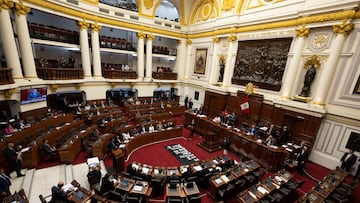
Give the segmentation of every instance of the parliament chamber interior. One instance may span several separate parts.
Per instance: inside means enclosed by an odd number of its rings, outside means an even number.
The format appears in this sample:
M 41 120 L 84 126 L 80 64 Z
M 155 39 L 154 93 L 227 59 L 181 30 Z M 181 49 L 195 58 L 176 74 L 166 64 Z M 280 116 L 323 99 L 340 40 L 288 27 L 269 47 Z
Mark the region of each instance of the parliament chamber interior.
M 240 202 L 244 203 L 297 202 L 360 202 L 360 48 L 360 2 L 356 0 L 193 0 L 2 0 L 0 4 L 0 164 L 0 202 L 40 202 L 44 203 L 71 202 L 77 203 L 116 202 L 143 203 L 147 202 L 186 203 Z

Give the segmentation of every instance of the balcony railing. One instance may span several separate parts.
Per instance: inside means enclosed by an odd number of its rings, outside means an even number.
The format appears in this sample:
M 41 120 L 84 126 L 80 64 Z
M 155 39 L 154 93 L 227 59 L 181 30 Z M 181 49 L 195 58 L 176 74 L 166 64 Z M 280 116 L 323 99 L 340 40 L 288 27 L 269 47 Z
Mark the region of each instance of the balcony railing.
M 154 79 L 165 80 L 177 80 L 177 73 L 169 72 L 154 72 L 153 71 L 152 76 Z
M 14 81 L 12 77 L 12 68 L 6 68 L 2 67 L 1 69 L 0 67 L 0 85 L 9 84 L 15 83 L 14 82 Z
M 136 71 L 129 71 L 119 70 L 103 69 L 102 72 L 102 74 L 104 78 L 113 79 L 137 79 L 137 75 Z
M 45 80 L 64 80 L 79 79 L 83 79 L 83 69 L 81 68 L 50 68 L 38 67 L 37 70 L 38 77 Z

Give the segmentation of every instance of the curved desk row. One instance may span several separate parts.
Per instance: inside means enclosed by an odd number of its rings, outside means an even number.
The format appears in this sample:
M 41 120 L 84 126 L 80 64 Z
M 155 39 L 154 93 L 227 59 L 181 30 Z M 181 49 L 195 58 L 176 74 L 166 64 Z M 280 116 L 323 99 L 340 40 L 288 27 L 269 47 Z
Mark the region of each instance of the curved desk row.
M 188 126 L 190 124 L 192 119 L 195 121 L 195 131 L 201 135 L 205 136 L 208 131 L 212 131 L 216 133 L 218 137 L 215 139 L 221 140 L 225 137 L 229 137 L 232 144 L 236 146 L 239 150 L 243 150 L 244 154 L 249 158 L 254 160 L 261 164 L 263 167 L 273 171 L 276 171 L 282 168 L 288 154 L 288 152 L 280 147 L 279 148 L 271 147 L 257 141 L 257 139 L 253 136 L 249 136 L 239 130 L 235 130 L 226 127 L 214 122 L 210 119 L 206 117 L 200 117 L 194 114 L 186 113 L 184 126 Z

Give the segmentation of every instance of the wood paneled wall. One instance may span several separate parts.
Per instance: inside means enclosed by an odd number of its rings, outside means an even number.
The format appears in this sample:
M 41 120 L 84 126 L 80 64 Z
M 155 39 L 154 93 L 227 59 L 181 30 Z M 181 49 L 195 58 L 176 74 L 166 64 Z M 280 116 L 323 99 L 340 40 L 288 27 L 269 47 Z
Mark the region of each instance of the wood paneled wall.
M 263 103 L 263 95 L 256 94 L 248 95 L 244 92 L 238 90 L 237 96 L 225 95 L 220 94 L 208 91 L 206 91 L 205 96 L 204 107 L 209 117 L 213 117 L 218 114 L 226 108 L 227 108 L 230 113 L 234 111 L 237 113 L 238 117 L 237 126 L 242 128 L 242 124 L 246 124 L 250 125 L 254 123 L 260 126 L 266 126 L 273 123 L 280 133 L 282 126 L 287 125 L 291 134 L 291 140 L 298 144 L 303 140 L 311 149 L 315 141 L 321 122 L 321 118 L 306 114 L 289 110 L 269 104 Z M 243 114 L 240 108 L 240 105 L 244 100 L 248 96 L 250 108 L 250 114 L 248 115 Z

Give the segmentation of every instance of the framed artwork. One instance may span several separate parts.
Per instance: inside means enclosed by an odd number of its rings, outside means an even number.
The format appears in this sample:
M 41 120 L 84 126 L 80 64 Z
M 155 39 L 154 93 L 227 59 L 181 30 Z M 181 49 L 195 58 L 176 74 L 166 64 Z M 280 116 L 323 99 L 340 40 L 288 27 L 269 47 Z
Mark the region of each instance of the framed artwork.
M 197 74 L 205 74 L 206 66 L 207 50 L 208 49 L 196 49 L 195 58 L 194 73 Z
M 360 76 L 359 76 L 356 84 L 353 92 L 355 94 L 360 94 Z

